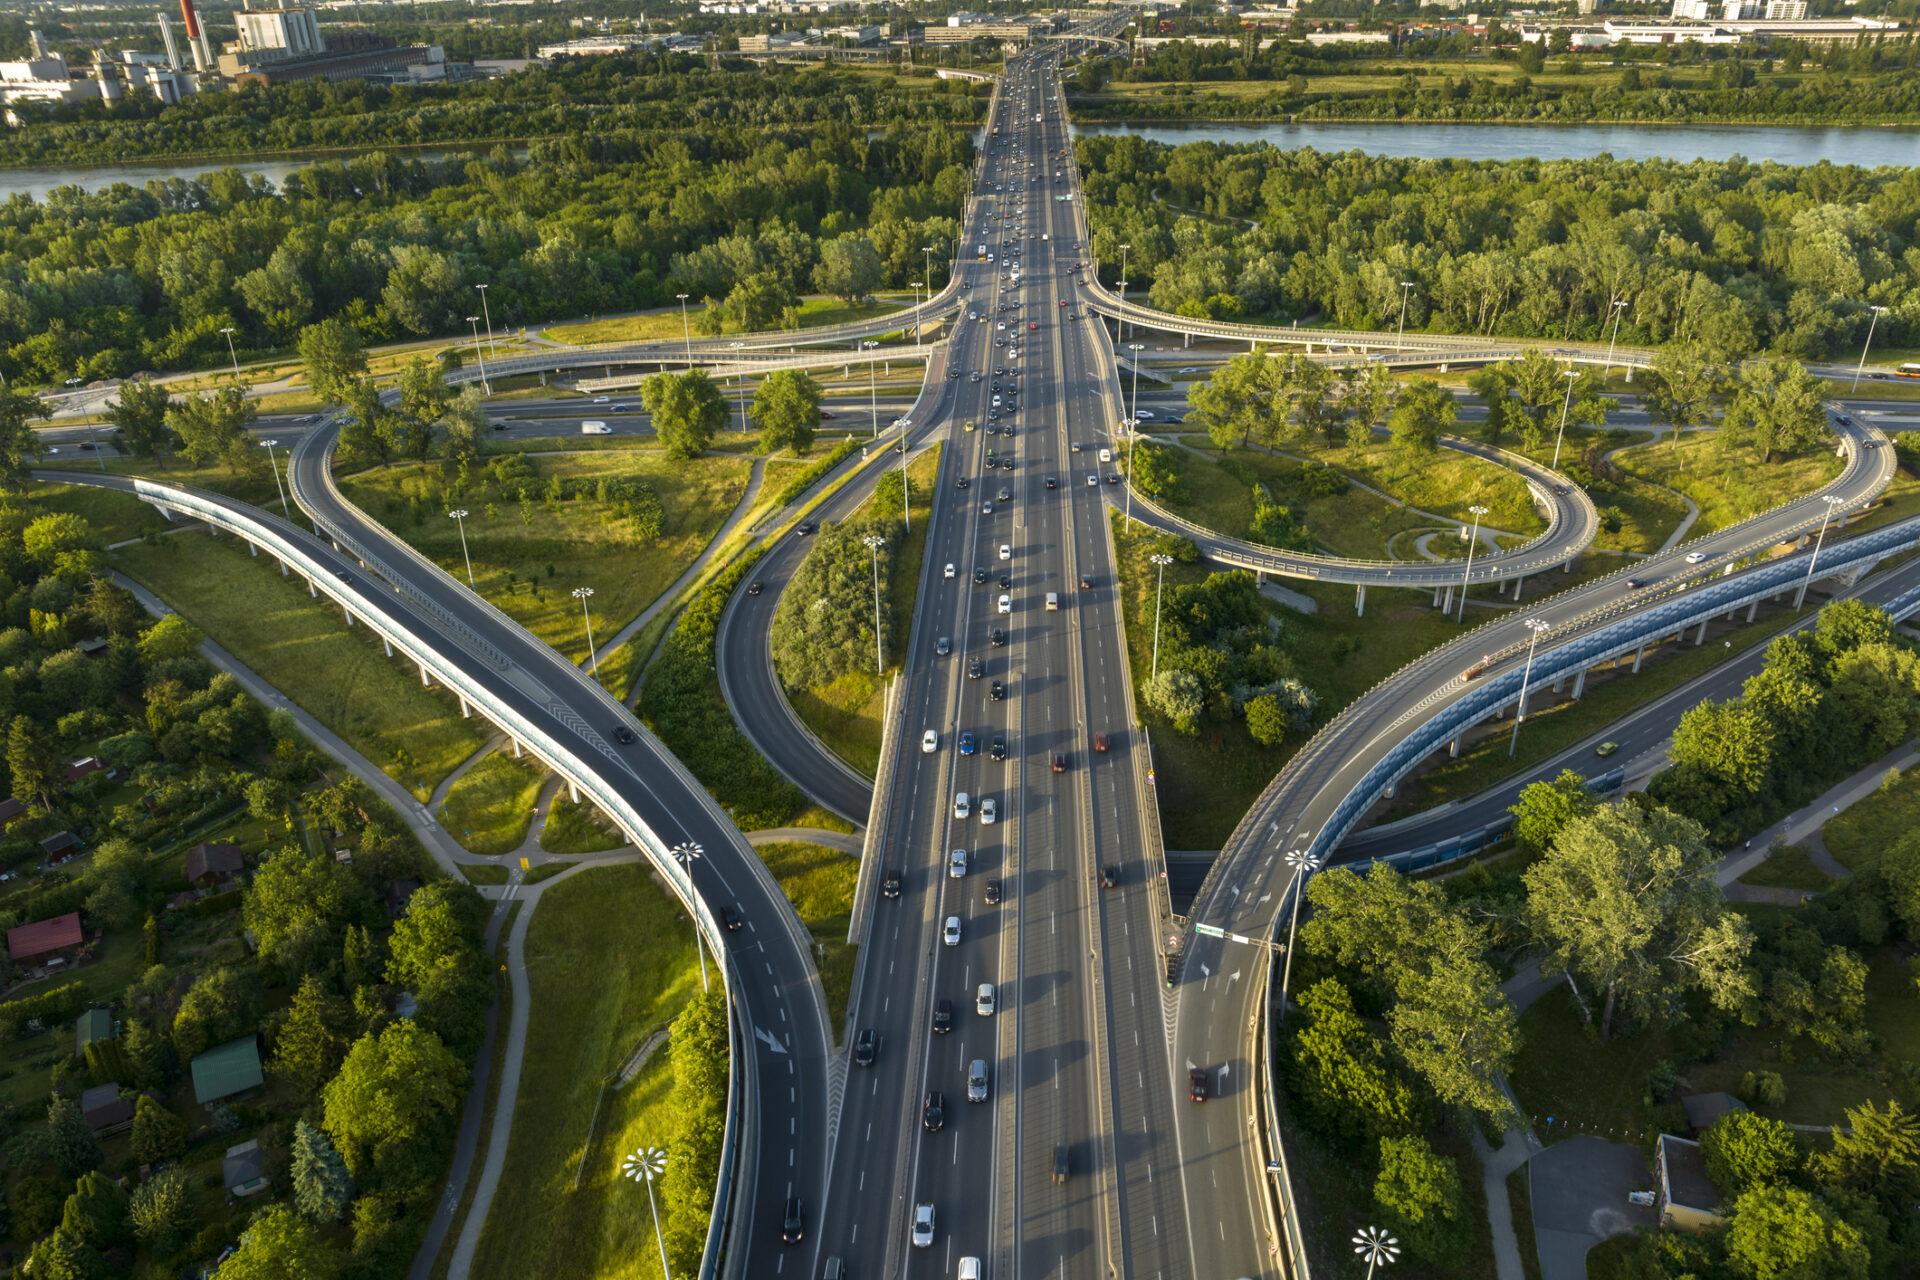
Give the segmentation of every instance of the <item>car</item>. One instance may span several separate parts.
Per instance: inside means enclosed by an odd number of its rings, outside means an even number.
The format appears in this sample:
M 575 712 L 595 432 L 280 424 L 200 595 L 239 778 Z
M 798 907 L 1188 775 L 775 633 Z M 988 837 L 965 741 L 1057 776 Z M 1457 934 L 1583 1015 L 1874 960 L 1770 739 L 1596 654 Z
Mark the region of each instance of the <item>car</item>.
M 1037 330 L 1038 326 L 1037 322 L 1029 322 L 1029 331 Z
M 1706 553 L 1701 551 L 1695 551 L 1688 554 L 1685 558 L 1686 563 L 1692 565 L 1696 565 L 1705 561 L 1707 557 Z
M 1045 489 L 1052 490 L 1057 488 L 1057 477 L 1049 475 L 1044 478 Z
M 1141 422 L 1152 421 L 1155 416 L 1153 412 L 1149 410 L 1136 410 L 1133 416 L 1136 421 Z
M 946 1034 L 951 1031 L 953 1022 L 953 1008 L 950 1000 L 944 998 L 937 1001 L 932 1014 L 931 1028 L 934 1034 Z
M 994 506 L 991 501 L 983 502 L 982 509 L 982 513 L 988 515 L 994 514 Z
M 597 396 L 593 398 L 592 403 L 597 404 L 603 404 L 610 403 L 610 397 L 606 396 Z
M 980 1016 L 993 1016 L 996 1008 L 996 991 L 993 984 L 984 982 L 978 985 L 976 996 L 976 1013 Z
M 956 488 L 963 491 L 970 487 L 970 478 L 965 476 L 958 476 L 956 479 Z
M 1001 647 L 1005 645 L 1008 636 L 1005 631 L 997 627 L 989 630 L 989 642 L 991 647 Z
M 967 671 L 967 676 L 971 679 L 980 678 L 984 673 L 984 660 L 977 658 L 969 659 Z
M 1007 488 L 1003 487 L 998 490 L 996 499 L 1003 504 L 1009 502 L 1011 498 L 1010 492 Z M 1010 459 L 1003 462 L 1003 467 L 1008 470 L 1012 470 L 1012 463 Z
M 987 798 L 982 800 L 980 808 L 980 820 L 983 825 L 993 825 L 997 819 L 997 812 L 996 801 L 992 798 Z
M 968 868 L 968 855 L 965 849 L 956 848 L 950 852 L 949 869 L 949 878 L 965 878 Z
M 1619 744 L 1615 741 L 1609 740 L 1603 742 L 1596 747 L 1595 752 L 1596 756 L 1605 757 L 1612 755 L 1619 749 Z
M 935 1221 L 935 1213 L 933 1204 L 918 1204 L 914 1207 L 911 1230 L 911 1244 L 917 1248 L 929 1248 L 934 1244 Z
M 1210 1092 L 1209 1072 L 1203 1067 L 1194 1067 L 1189 1069 L 1189 1097 L 1192 1102 L 1203 1103 L 1207 1100 Z
M 938 734 L 936 730 L 928 729 L 923 732 L 921 743 L 921 749 L 923 753 L 932 753 L 938 750 Z
M 943 1129 L 945 1108 L 944 1095 L 939 1091 L 930 1091 L 923 1102 L 922 1115 L 923 1128 L 929 1132 L 938 1132 Z
M 936 654 L 943 657 L 950 655 L 952 648 L 952 643 L 950 637 L 944 636 L 940 636 L 936 643 Z
M 977 566 L 973 572 L 973 579 L 976 584 L 985 584 L 988 579 L 988 572 L 986 568 Z
M 971 817 L 971 799 L 968 793 L 960 790 L 955 796 L 953 808 L 955 820 L 963 820 Z
M 1117 887 L 1120 877 L 1119 868 L 1113 865 L 1106 865 L 1101 868 L 1100 875 L 1101 884 L 1103 888 L 1112 888 Z
M 1005 573 L 998 575 L 997 582 L 1002 591 L 1009 591 L 1011 586 L 1011 579 L 1010 575 Z
M 1002 900 L 1003 893 L 1001 880 L 997 878 L 992 878 L 985 881 L 984 892 L 984 900 L 987 906 L 999 905 Z
M 987 1065 L 984 1059 L 975 1059 L 969 1065 L 967 1083 L 967 1098 L 970 1103 L 986 1102 L 989 1097 L 989 1074 Z
M 962 930 L 960 918 L 956 915 L 951 915 L 946 918 L 943 930 L 943 943 L 948 946 L 957 946 L 961 940 Z
M 854 1065 L 861 1067 L 872 1067 L 877 1059 L 878 1041 L 877 1032 L 870 1027 L 862 1030 L 856 1041 L 853 1056 Z
M 1007 615 L 1011 613 L 1011 600 L 1008 594 L 1003 594 L 998 597 L 997 604 L 997 613 Z
M 1629 590 L 1634 590 L 1648 585 L 1647 580 L 1636 577 L 1628 577 L 1624 583 L 1625 588 Z
M 896 899 L 900 897 L 903 885 L 903 877 L 897 869 L 889 869 L 883 877 L 881 889 L 883 897 L 890 899 Z
M 637 740 L 637 736 L 633 730 L 624 725 L 614 726 L 613 733 L 616 740 L 623 745 L 633 745 Z
M 1052 1181 L 1056 1183 L 1064 1183 L 1068 1180 L 1070 1173 L 1070 1149 L 1067 1143 L 1057 1143 L 1054 1149 L 1052 1172 Z
M 1006 690 L 1004 683 L 999 680 L 990 681 L 989 692 L 989 699 L 995 701 L 1005 700 Z
M 1107 753 L 1110 748 L 1110 742 L 1109 735 L 1103 733 L 1094 735 L 1093 742 L 1093 748 L 1096 753 Z
M 1093 581 L 1091 575 L 1082 574 L 1079 578 L 1079 585 L 1082 590 L 1091 590 L 1093 586 Z
M 954 562 L 947 562 L 944 566 L 944 578 L 949 580 L 956 578 L 956 568 Z
M 1099 483 L 1099 477 L 1095 474 L 1089 474 L 1087 477 L 1087 483 L 1088 487 L 1098 487 Z
M 816 532 L 818 527 L 816 522 L 811 520 L 801 521 L 797 528 L 796 532 L 801 536 L 809 536 Z
M 977 742 L 974 734 L 971 730 L 960 732 L 958 740 L 960 754 L 965 755 L 975 754 Z
M 1005 738 L 1001 735 L 995 735 L 990 744 L 989 752 L 990 758 L 996 761 L 1000 761 L 1006 758 L 1007 751 Z
M 1051 757 L 1050 766 L 1052 772 L 1057 774 L 1066 772 L 1067 766 L 1067 759 L 1064 753 L 1055 752 Z
M 1067 300 L 1063 298 L 1059 300 L 1058 306 L 1065 309 L 1068 304 Z
M 764 583 L 759 580 L 755 580 L 749 584 L 747 591 L 748 596 L 757 596 L 761 594 L 764 589 Z
M 781 1236 L 783 1244 L 790 1246 L 801 1243 L 804 1237 L 804 1213 L 801 1199 L 796 1196 L 788 1196 L 785 1201 Z

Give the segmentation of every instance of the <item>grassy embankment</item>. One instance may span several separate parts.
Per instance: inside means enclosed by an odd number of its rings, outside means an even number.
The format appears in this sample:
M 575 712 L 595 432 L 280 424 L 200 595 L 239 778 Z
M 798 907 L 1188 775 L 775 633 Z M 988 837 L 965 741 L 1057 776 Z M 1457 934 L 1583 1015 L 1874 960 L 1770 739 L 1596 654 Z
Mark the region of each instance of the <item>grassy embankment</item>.
M 701 326 L 708 308 L 704 304 L 687 308 L 684 329 L 682 314 L 678 308 L 664 308 L 639 314 L 549 326 L 542 333 L 555 342 L 577 345 L 614 342 L 673 341 L 689 335 L 698 342 L 726 336 L 703 333 Z M 867 302 L 850 304 L 836 298 L 812 296 L 803 298 L 799 306 L 798 328 L 813 328 L 852 322 L 893 311 L 911 303 L 911 295 L 881 295 Z
M 438 816 L 443 826 L 472 854 L 499 855 L 511 852 L 522 844 L 534 814 L 535 801 L 548 773 L 530 758 L 517 759 L 495 750 L 466 771 L 450 786 Z

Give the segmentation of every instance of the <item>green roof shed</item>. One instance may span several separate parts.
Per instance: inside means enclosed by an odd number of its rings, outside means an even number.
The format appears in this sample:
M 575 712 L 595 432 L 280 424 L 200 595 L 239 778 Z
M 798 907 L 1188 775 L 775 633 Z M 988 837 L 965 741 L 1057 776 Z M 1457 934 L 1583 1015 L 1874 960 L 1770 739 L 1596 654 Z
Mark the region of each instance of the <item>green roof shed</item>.
M 196 1101 L 204 1106 L 259 1086 L 264 1082 L 257 1035 L 248 1035 L 206 1051 L 192 1060 L 191 1071 Z

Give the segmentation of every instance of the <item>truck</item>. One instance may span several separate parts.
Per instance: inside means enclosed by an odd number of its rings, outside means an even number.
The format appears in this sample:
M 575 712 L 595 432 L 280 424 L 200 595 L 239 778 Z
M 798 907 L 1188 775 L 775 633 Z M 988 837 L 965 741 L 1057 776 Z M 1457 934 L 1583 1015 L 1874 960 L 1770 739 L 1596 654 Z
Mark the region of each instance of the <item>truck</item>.
M 986 245 L 982 244 L 977 247 L 977 261 L 984 261 L 987 257 L 987 250 Z
M 597 420 L 589 420 L 581 422 L 581 435 L 610 435 L 612 430 L 606 422 Z

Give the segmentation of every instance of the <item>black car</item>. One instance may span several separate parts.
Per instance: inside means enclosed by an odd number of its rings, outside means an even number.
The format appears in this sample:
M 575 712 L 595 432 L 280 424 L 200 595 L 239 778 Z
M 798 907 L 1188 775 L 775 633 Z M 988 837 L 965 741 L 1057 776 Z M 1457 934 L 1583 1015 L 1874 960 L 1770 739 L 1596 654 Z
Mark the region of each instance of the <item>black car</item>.
M 990 645 L 994 647 L 1004 646 L 1007 638 L 1005 631 L 997 627 L 990 630 L 989 639 Z
M 1083 574 L 1079 579 L 1079 584 L 1082 590 L 1092 590 L 1093 582 L 1091 576 Z
M 989 695 L 991 700 L 1004 700 L 1005 696 L 1005 687 L 1002 681 L 995 680 L 990 683 Z
M 983 567 L 976 567 L 973 573 L 973 578 L 976 584 L 984 585 L 988 580 L 987 570 Z
M 987 905 L 999 905 L 1002 900 L 1002 883 L 1000 879 L 995 878 L 986 880 L 984 888 L 984 900 Z
M 1119 881 L 1119 871 L 1117 867 L 1109 865 L 1101 868 L 1100 878 L 1103 889 L 1116 887 Z
M 956 478 L 956 488 L 960 490 L 967 490 L 970 486 L 970 479 L 965 476 L 960 476 Z
M 937 1034 L 946 1034 L 951 1031 L 953 1022 L 953 1011 L 951 1001 L 946 999 L 941 999 L 936 1002 L 933 1012 L 931 1026 L 933 1032 Z
M 797 527 L 797 533 L 803 536 L 810 535 L 816 532 L 818 527 L 816 522 L 811 520 L 807 520 L 801 522 Z
M 974 658 L 969 660 L 967 672 L 968 678 L 979 679 L 984 673 L 984 663 L 982 659 Z
M 722 906 L 721 915 L 723 925 L 727 931 L 734 932 L 741 929 L 744 922 L 733 906 Z
M 878 1044 L 877 1033 L 873 1028 L 867 1028 L 860 1033 L 854 1049 L 853 1060 L 855 1065 L 861 1067 L 871 1067 L 876 1062 Z
M 1189 1069 L 1189 1099 L 1196 1103 L 1204 1103 L 1209 1095 L 1209 1075 L 1207 1069 L 1200 1067 L 1194 1067 Z
M 930 1091 L 923 1103 L 922 1119 L 924 1128 L 930 1132 L 938 1132 L 944 1127 L 944 1095 L 939 1091 Z
M 1050 475 L 1045 477 L 1045 487 L 1050 490 L 1057 489 L 1057 481 L 1056 477 Z
M 782 1239 L 783 1243 L 790 1246 L 800 1243 L 804 1237 L 804 1220 L 803 1207 L 800 1198 L 791 1196 L 786 1199 L 783 1216 Z
M 631 745 L 637 741 L 637 735 L 628 727 L 621 725 L 614 728 L 613 733 L 617 741 L 624 745 Z
M 1011 496 L 1009 489 L 1003 486 L 997 491 L 996 500 L 1003 503 L 1010 501 Z
M 1120 474 L 1114 473 L 1107 476 L 1106 481 L 1109 485 L 1118 485 L 1121 481 Z
M 759 580 L 755 580 L 749 584 L 747 591 L 748 596 L 756 596 L 762 593 L 764 586 L 763 582 Z
M 881 889 L 884 898 L 895 899 L 900 897 L 903 885 L 902 876 L 898 870 L 888 870 L 884 876 Z
M 996 761 L 1005 760 L 1007 751 L 1005 737 L 996 734 L 991 741 L 989 749 L 990 758 Z
M 999 575 L 998 582 L 999 587 L 1004 591 L 1010 590 L 1011 586 L 1011 580 L 1010 575 L 1004 573 Z

